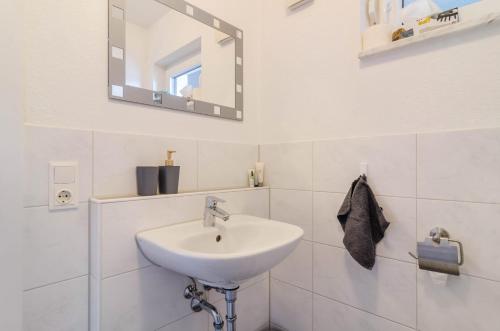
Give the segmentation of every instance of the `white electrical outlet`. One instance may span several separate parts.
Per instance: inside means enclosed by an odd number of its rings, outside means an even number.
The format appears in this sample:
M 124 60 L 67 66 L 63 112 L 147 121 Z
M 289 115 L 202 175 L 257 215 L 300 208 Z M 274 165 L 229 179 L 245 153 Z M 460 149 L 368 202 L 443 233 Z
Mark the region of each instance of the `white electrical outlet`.
M 51 162 L 49 165 L 49 210 L 55 210 L 70 209 L 77 208 L 79 203 L 78 195 L 79 189 L 79 180 L 78 175 L 79 171 L 77 162 Z
M 57 192 L 56 197 L 56 204 L 60 206 L 71 204 L 73 200 L 73 195 L 71 191 L 69 190 L 61 190 Z

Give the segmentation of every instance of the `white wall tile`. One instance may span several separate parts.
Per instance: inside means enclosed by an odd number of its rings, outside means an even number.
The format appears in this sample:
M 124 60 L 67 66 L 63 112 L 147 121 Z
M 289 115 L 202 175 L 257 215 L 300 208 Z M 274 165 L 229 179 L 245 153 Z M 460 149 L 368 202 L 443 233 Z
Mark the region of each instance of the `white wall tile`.
M 426 134 L 418 135 L 418 197 L 451 200 L 482 202 L 500 202 L 500 150 L 500 129 L 486 129 L 480 130 Z
M 415 263 L 415 260 L 407 253 L 415 250 L 416 242 L 416 199 L 412 198 L 382 197 L 377 197 L 380 206 L 383 208 L 386 219 L 391 223 L 388 229 L 386 230 L 384 239 L 377 245 L 377 255 L 409 262 Z
M 23 311 L 24 331 L 88 331 L 88 276 L 82 277 L 48 286 L 39 288 L 24 292 L 23 301 Z
M 269 281 L 266 279 L 250 287 L 239 291 L 236 303 L 236 309 L 237 319 L 236 326 L 238 331 L 255 331 L 268 330 L 264 328 L 269 327 Z M 226 315 L 226 304 L 224 300 L 217 302 L 215 305 L 221 315 L 225 317 Z M 210 317 L 208 324 L 208 330 L 213 330 L 213 321 Z M 225 325 L 223 330 L 227 330 L 227 325 Z
M 179 184 L 179 190 L 182 192 L 197 191 L 197 142 L 193 140 L 178 139 L 163 137 L 138 135 L 94 132 L 94 196 L 132 196 L 137 195 L 136 173 L 136 166 L 164 166 L 168 149 L 178 151 L 174 156 L 175 164 L 181 166 Z
M 102 285 L 102 311 L 101 330 L 108 330 L 132 331 L 141 330 L 155 330 L 192 313 L 188 301 L 183 298 L 183 291 L 190 281 L 187 277 L 153 266 L 143 269 L 134 271 L 105 279 Z
M 326 298 L 318 295 L 314 295 L 314 331 L 411 331 L 412 329 L 402 325 L 377 316 L 354 308 Z
M 308 240 L 312 240 L 313 194 L 311 191 L 296 191 L 290 190 L 272 189 L 270 193 L 270 217 L 271 219 L 296 225 L 300 227 L 304 230 L 304 239 Z
M 500 297 L 500 283 L 463 275 L 459 277 L 449 276 L 446 284 L 431 278 L 430 272 L 424 271 L 418 271 L 418 326 L 420 331 L 440 331 L 444 330 L 463 331 L 487 331 L 498 330 L 500 323 L 499 305 Z
M 208 190 L 219 189 L 248 187 L 248 169 L 254 169 L 258 158 L 258 145 L 252 145 L 228 143 L 201 141 L 199 143 L 199 161 L 198 165 L 199 183 L 199 190 Z
M 255 285 L 263 281 L 269 282 L 269 272 L 266 272 L 262 274 L 254 277 L 245 281 L 244 281 L 240 284 L 239 291 L 242 291 Z M 219 293 L 215 291 L 209 291 L 208 294 L 209 301 L 212 303 L 218 303 L 219 301 L 223 301 L 226 299 L 225 298 L 224 294 Z
M 135 236 L 138 232 L 191 220 L 202 219 L 205 200 L 205 195 L 191 195 L 180 197 L 167 197 L 160 199 L 150 199 L 120 203 L 104 204 L 102 208 L 102 244 L 102 277 L 107 277 L 150 265 L 150 262 L 146 260 L 137 247 Z
M 378 257 L 374 268 L 370 271 L 363 268 L 352 259 L 348 252 L 344 249 L 327 246 L 315 243 L 313 256 L 314 260 L 313 265 L 314 274 L 313 278 L 314 292 L 350 305 L 411 327 L 415 327 L 416 323 L 416 266 L 409 263 Z
M 429 200 L 418 200 L 418 236 L 419 240 L 423 240 L 428 235 L 430 230 L 437 226 L 445 228 L 450 234 L 451 238 L 462 242 L 464 246 L 465 262 L 460 271 L 468 274 L 487 278 L 500 281 L 500 243 L 499 239 L 500 233 L 500 205 L 490 204 L 468 203 L 452 202 Z
M 384 195 L 408 197 L 414 197 L 416 193 L 416 135 L 401 135 L 399 136 L 392 136 L 348 139 L 316 142 L 314 144 L 314 190 L 342 193 L 347 193 L 352 183 L 360 174 L 360 162 L 368 162 L 368 180 L 374 192 L 379 195 Z
M 313 246 L 312 242 L 302 241 L 301 242 L 294 252 L 281 263 L 271 270 L 271 276 L 274 278 L 308 290 L 312 292 L 312 262 Z
M 29 289 L 81 276 L 88 274 L 88 242 L 89 236 L 88 223 L 88 203 L 82 203 L 78 209 L 63 211 L 50 212 L 47 207 L 39 207 L 25 208 L 24 220 L 23 251 L 24 256 L 23 263 L 24 288 Z
M 410 262 L 415 263 L 414 259 L 409 256 L 408 251 L 415 251 L 416 235 L 416 199 L 412 198 L 380 197 L 376 197 L 383 210 L 387 220 L 391 223 L 385 234 L 385 238 L 377 245 L 377 255 Z M 343 241 L 344 233 L 336 217 L 346 195 L 342 194 L 321 192 L 314 192 L 314 241 L 339 247 L 344 247 Z
M 219 206 L 231 214 L 245 214 L 268 219 L 269 217 L 269 189 L 250 189 L 248 190 L 244 190 L 222 193 L 215 192 L 210 194 L 224 199 L 226 202 L 219 205 Z
M 279 144 L 269 145 L 262 145 L 260 148 L 260 160 L 266 164 L 265 175 L 265 181 L 267 185 L 273 188 L 304 190 L 312 190 L 312 142 L 304 142 L 300 143 Z
M 271 280 L 271 324 L 279 327 L 288 331 L 312 331 L 312 326 L 313 302 L 312 293 L 310 292 L 276 280 Z
M 315 242 L 322 243 L 339 247 L 344 247 L 343 241 L 344 233 L 337 217 L 338 212 L 345 198 L 345 194 L 340 193 L 314 192 L 314 199 L 313 208 L 314 212 L 313 223 L 313 238 Z
M 156 331 L 185 331 L 189 330 L 190 331 L 208 331 L 207 326 L 208 321 L 209 317 L 206 312 L 201 312 L 199 313 L 194 313 L 178 321 L 172 323 L 166 326 L 161 328 Z
M 87 202 L 92 193 L 92 135 L 90 131 L 84 131 L 33 126 L 27 125 L 25 130 L 24 195 L 24 206 L 41 206 L 48 205 L 49 169 L 49 162 L 54 161 L 77 161 L 79 165 L 79 180 L 80 184 L 79 195 L 80 201 Z

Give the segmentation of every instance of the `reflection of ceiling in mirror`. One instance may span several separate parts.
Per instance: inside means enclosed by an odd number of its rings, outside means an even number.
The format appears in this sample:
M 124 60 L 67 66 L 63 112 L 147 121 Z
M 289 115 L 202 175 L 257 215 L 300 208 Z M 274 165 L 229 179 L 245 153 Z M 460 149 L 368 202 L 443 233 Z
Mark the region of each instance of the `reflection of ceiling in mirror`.
M 155 0 L 126 0 L 126 20 L 130 22 L 145 28 L 148 28 L 166 14 L 171 9 L 165 5 L 160 3 Z

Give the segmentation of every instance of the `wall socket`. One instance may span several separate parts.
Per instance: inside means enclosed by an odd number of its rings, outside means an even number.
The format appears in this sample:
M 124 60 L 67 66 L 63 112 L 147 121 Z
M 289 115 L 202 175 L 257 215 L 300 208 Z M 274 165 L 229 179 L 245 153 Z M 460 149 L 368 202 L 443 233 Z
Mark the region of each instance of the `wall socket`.
M 49 167 L 49 210 L 61 210 L 78 208 L 79 200 L 78 194 L 79 190 L 79 169 L 78 162 L 50 162 Z

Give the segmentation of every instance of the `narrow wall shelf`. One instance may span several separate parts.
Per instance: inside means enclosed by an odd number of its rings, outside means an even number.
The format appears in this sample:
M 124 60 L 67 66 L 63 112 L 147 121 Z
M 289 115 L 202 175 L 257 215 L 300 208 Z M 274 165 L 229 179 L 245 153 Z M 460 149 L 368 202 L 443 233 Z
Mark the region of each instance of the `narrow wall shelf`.
M 500 22 L 500 13 L 492 13 L 479 18 L 455 24 L 422 34 L 404 39 L 382 46 L 367 50 L 361 51 L 358 56 L 361 60 L 375 55 L 385 53 L 411 45 L 420 43 L 429 40 L 440 38 L 444 36 L 455 34 L 464 31 L 472 30 L 482 26 L 492 25 Z

